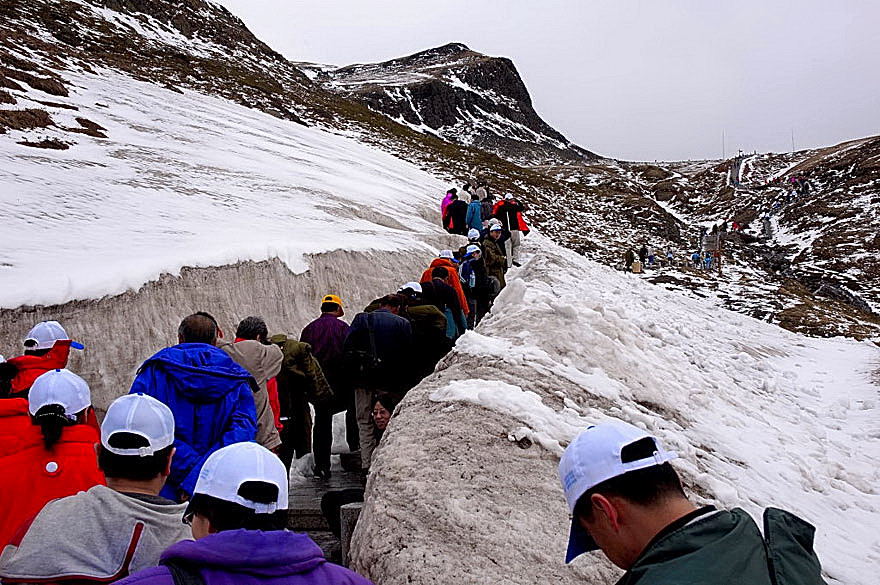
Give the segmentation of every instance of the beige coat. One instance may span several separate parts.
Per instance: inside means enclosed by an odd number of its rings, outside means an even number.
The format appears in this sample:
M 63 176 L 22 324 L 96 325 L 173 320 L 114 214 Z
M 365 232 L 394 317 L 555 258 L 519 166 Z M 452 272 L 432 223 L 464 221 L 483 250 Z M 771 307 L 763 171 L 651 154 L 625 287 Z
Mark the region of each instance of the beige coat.
M 266 345 L 254 340 L 246 340 L 235 343 L 219 340 L 218 347 L 224 351 L 237 363 L 247 370 L 254 378 L 259 386 L 259 390 L 254 395 L 258 426 L 256 440 L 261 445 L 271 450 L 281 445 L 281 440 L 278 432 L 274 424 L 274 416 L 269 403 L 267 388 L 267 381 L 271 378 L 277 376 L 281 368 L 283 360 L 283 353 L 277 345 Z

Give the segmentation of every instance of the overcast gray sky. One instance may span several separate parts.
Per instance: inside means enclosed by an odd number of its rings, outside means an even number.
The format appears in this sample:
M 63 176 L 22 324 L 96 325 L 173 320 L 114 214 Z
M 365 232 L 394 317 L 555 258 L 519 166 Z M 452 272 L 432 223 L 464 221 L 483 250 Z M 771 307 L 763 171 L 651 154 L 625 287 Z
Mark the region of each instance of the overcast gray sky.
M 256 35 L 290 59 L 342 65 L 386 60 L 455 41 L 490 55 L 511 57 L 530 91 L 537 112 L 575 143 L 604 155 L 637 160 L 668 160 L 721 157 L 723 131 L 728 155 L 737 150 L 789 151 L 793 129 L 796 149 L 821 146 L 880 133 L 880 0 L 467 0 L 219 0 L 246 23 Z

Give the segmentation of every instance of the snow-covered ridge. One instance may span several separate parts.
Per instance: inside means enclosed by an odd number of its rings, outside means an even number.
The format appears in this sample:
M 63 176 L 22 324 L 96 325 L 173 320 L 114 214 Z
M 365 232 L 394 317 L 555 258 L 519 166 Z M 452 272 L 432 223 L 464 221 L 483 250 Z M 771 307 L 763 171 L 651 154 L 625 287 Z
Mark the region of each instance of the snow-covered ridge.
M 165 272 L 176 273 L 182 266 L 219 266 L 243 260 L 282 259 L 295 273 L 305 270 L 304 255 L 337 249 L 360 250 L 425 249 L 416 234 L 441 231 L 421 217 L 445 188 L 436 178 L 399 159 L 346 138 L 292 123 L 220 99 L 191 92 L 181 94 L 108 71 L 93 74 L 67 74 L 73 90 L 66 102 L 80 109 L 48 108 L 58 127 L 11 132 L 0 139 L 0 164 L 4 170 L 0 183 L 0 307 L 13 308 L 23 304 L 53 304 L 133 290 Z M 71 118 L 82 115 L 107 129 L 107 139 L 77 135 L 77 143 L 66 151 L 32 149 L 15 143 L 23 137 L 63 137 L 60 126 L 76 125 Z
M 371 108 L 419 132 L 432 134 L 454 143 L 483 149 L 520 164 L 545 164 L 549 161 L 580 161 L 596 158 L 593 154 L 575 145 L 541 119 L 532 106 L 529 94 L 513 63 L 509 59 L 490 57 L 477 53 L 460 44 L 454 43 L 381 63 L 359 64 L 336 68 L 307 64 L 297 64 L 311 77 L 332 91 L 364 102 Z
M 880 430 L 877 426 L 879 350 L 874 343 L 807 338 L 641 281 L 593 263 L 542 238 L 526 239 L 533 256 L 510 279 L 486 322 L 462 338 L 435 374 L 410 393 L 393 419 L 375 460 L 365 510 L 356 533 L 355 565 L 385 584 L 435 582 L 439 579 L 460 583 L 612 583 L 616 573 L 597 554 L 584 557 L 569 568 L 562 564 L 569 520 L 555 471 L 561 449 L 586 425 L 614 416 L 650 430 L 682 457 L 676 462 L 695 501 L 742 507 L 758 519 L 764 506 L 788 508 L 817 526 L 816 547 L 830 584 L 871 585 L 880 559 Z

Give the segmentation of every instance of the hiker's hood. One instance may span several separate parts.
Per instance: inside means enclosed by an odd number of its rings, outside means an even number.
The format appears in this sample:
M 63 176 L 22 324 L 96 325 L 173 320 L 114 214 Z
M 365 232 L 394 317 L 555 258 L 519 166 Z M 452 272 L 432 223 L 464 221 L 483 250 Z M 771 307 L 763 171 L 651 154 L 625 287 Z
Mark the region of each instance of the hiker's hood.
M 233 390 L 237 390 L 240 385 L 230 382 L 243 381 L 250 383 L 252 377 L 248 371 L 238 364 L 222 350 L 212 345 L 201 343 L 183 343 L 160 351 L 145 362 L 142 368 L 157 367 L 167 372 L 167 383 L 173 387 L 175 391 L 185 396 L 194 403 L 217 401 Z
M 326 562 L 320 548 L 305 534 L 282 531 L 268 531 L 235 530 L 216 533 L 195 541 L 186 541 L 175 544 L 163 553 L 162 561 L 177 560 L 189 562 L 205 570 L 217 569 L 225 571 L 245 573 L 249 575 L 267 577 L 280 577 L 309 571 Z

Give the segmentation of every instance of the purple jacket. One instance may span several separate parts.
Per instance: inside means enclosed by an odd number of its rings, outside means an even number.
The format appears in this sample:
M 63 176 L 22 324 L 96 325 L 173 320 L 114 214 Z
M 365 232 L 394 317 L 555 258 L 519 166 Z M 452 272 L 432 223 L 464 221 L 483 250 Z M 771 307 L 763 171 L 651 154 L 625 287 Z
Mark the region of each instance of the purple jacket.
M 183 541 L 169 547 L 161 556 L 161 561 L 178 560 L 191 566 L 198 568 L 207 585 L 372 585 L 370 581 L 345 568 L 326 561 L 320 548 L 305 534 L 282 531 L 263 532 L 259 531 L 236 530 L 217 533 L 195 541 Z M 162 565 L 144 570 L 117 582 L 117 585 L 173 585 L 173 579 L 168 569 Z
M 320 364 L 324 374 L 334 392 L 339 393 L 343 391 L 343 376 L 345 365 L 343 354 L 343 347 L 350 328 L 346 322 L 328 313 L 324 313 L 305 327 L 301 333 L 300 341 L 310 344 L 313 354 Z

